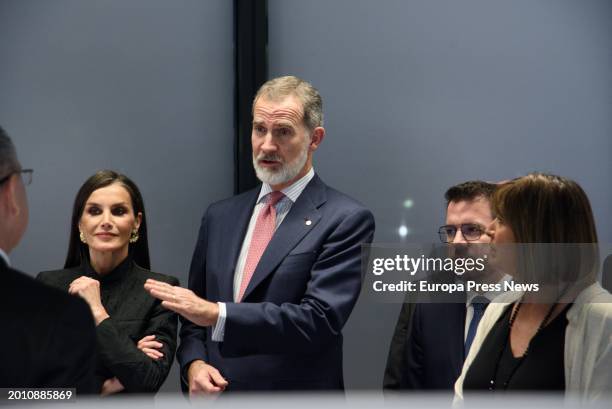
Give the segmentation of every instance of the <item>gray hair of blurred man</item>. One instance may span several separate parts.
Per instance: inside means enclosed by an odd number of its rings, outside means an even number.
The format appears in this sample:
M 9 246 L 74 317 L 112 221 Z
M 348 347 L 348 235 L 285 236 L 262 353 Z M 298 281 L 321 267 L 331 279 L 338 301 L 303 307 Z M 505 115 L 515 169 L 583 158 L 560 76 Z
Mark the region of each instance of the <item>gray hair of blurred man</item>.
M 8 173 L 19 169 L 19 163 L 17 157 L 16 151 L 13 143 L 11 139 L 1 126 L 0 129 L 0 178 L 5 177 Z
M 295 96 L 301 101 L 303 110 L 303 118 L 305 126 L 311 131 L 318 127 L 323 127 L 323 110 L 322 99 L 317 89 L 312 86 L 311 84 L 304 80 L 294 76 L 284 76 L 269 80 L 260 87 L 253 101 L 253 111 L 258 100 L 261 97 L 275 101 L 279 101 L 289 96 Z

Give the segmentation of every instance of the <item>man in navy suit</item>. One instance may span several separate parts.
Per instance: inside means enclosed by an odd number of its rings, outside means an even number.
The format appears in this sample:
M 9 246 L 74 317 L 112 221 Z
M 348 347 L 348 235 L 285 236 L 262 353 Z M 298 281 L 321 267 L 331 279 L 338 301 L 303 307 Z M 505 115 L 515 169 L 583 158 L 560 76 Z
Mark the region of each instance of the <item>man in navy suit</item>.
M 182 315 L 181 344 L 177 353 L 185 388 L 193 395 L 214 393 L 226 390 L 310 390 L 343 389 L 342 354 L 342 330 L 356 302 L 361 286 L 361 245 L 372 241 L 375 222 L 370 211 L 354 200 L 326 185 L 313 171 L 313 154 L 324 140 L 321 97 L 316 89 L 301 79 L 290 76 L 270 80 L 260 88 L 254 100 L 252 138 L 253 164 L 262 185 L 252 190 L 209 206 L 203 218 L 189 276 L 189 290 L 150 281 L 144 286 L 166 306 Z
M 497 293 L 467 293 L 453 303 L 427 303 L 415 304 L 405 303 L 402 307 L 391 342 L 382 387 L 387 390 L 452 390 L 455 381 L 459 376 L 478 323 L 486 306 Z M 445 195 L 447 203 L 446 222 L 439 230 L 441 240 L 454 246 L 456 251 L 469 252 L 470 244 L 487 243 L 491 240 L 484 231 L 493 220 L 490 204 L 490 198 L 497 186 L 483 181 L 468 181 L 449 188 Z M 505 278 L 503 274 L 489 266 L 482 274 L 468 278 L 483 283 L 496 283 Z

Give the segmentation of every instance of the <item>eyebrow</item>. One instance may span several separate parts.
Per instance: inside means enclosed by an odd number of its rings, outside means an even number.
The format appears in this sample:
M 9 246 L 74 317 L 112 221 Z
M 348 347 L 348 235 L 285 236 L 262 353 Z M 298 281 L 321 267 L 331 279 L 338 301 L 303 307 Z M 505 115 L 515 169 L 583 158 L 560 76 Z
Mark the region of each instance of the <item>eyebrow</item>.
M 291 122 L 282 120 L 282 121 L 271 124 L 274 126 L 272 127 L 290 127 L 292 128 L 296 126 Z M 266 126 L 265 125 L 265 121 L 260 121 L 254 120 L 252 123 L 253 126 L 262 125 Z
M 124 202 L 118 202 L 120 203 L 115 203 L 111 205 L 111 207 L 122 206 L 128 206 L 128 203 Z M 87 201 L 86 206 L 94 206 L 103 207 L 103 206 L 97 203 L 93 202 L 88 202 Z

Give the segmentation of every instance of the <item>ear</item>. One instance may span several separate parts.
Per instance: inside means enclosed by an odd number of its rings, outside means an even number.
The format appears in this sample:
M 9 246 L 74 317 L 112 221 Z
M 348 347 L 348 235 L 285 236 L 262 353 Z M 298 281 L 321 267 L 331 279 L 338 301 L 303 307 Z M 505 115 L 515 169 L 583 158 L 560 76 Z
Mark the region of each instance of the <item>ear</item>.
M 139 229 L 142 222 L 142 212 L 139 212 L 136 217 L 135 220 L 135 229 L 137 230 Z
M 309 147 L 310 151 L 313 152 L 317 149 L 322 142 L 325 137 L 325 129 L 322 127 L 316 127 L 313 131 L 312 133 L 311 140 Z
M 14 216 L 18 216 L 22 210 L 19 204 L 17 197 L 17 192 L 19 180 L 19 174 L 13 175 L 5 182 L 5 190 L 4 194 L 5 198 L 5 202 L 9 214 Z

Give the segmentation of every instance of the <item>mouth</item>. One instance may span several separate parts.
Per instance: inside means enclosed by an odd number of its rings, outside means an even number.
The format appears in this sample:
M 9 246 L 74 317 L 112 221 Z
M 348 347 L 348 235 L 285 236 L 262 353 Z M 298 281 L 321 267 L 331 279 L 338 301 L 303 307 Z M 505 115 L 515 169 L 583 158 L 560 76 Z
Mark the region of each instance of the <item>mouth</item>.
M 276 167 L 281 165 L 281 161 L 271 160 L 262 159 L 258 161 L 259 165 L 263 167 Z
M 111 233 L 98 233 L 94 236 L 105 239 L 116 237 L 118 235 Z

